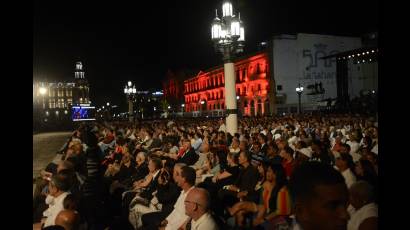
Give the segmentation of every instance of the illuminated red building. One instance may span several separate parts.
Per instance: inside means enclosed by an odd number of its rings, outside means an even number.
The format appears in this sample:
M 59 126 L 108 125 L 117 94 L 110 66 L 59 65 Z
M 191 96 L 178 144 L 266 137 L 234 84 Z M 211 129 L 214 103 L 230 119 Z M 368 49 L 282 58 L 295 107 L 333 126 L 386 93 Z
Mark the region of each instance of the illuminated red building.
M 269 60 L 267 52 L 260 52 L 255 55 L 247 57 L 242 57 L 235 61 L 236 91 L 239 114 L 247 116 L 266 115 L 271 114 L 269 107 L 269 85 L 270 79 Z M 224 72 L 223 65 L 204 71 L 200 71 L 196 76 L 184 81 L 185 112 L 189 112 L 193 114 L 205 114 L 213 116 L 223 115 L 226 108 L 225 103 Z

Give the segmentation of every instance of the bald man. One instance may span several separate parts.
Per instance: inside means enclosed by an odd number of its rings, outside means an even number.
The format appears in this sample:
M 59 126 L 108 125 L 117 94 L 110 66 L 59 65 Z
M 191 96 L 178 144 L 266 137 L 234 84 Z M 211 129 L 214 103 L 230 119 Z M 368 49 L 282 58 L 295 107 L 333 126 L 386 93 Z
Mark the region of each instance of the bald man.
M 79 214 L 75 211 L 66 209 L 61 211 L 60 211 L 55 220 L 55 225 L 59 225 L 65 228 L 65 230 L 75 230 L 79 228 L 79 224 L 80 220 Z
M 190 193 L 189 192 L 184 202 L 185 206 L 185 214 L 191 218 L 185 223 L 185 230 L 217 230 L 218 228 L 214 220 L 209 212 L 209 208 L 210 200 L 209 194 L 206 189 L 200 188 L 193 188 Z

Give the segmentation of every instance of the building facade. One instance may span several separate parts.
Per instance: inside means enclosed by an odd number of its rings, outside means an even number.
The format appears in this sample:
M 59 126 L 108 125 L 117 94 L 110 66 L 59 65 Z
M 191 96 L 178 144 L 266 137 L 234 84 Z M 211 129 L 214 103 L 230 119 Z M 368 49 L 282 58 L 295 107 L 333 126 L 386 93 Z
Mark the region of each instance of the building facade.
M 299 33 L 292 35 L 283 34 L 275 36 L 268 42 L 265 50 L 248 56 L 240 57 L 235 60 L 236 92 L 238 103 L 238 114 L 244 116 L 268 115 L 297 112 L 299 98 L 295 88 L 300 85 L 305 88 L 301 96 L 301 102 L 303 110 L 316 110 L 323 100 L 334 99 L 338 98 L 337 62 L 336 57 L 324 58 L 329 56 L 365 47 L 366 43 L 359 37 L 354 37 Z M 200 72 L 183 82 L 184 108 L 180 108 L 185 112 L 194 116 L 223 116 L 226 109 L 225 105 L 224 70 L 222 65 Z M 348 64 L 347 79 L 349 83 L 348 94 L 350 99 L 355 97 L 365 90 L 377 90 L 378 77 L 377 62 L 356 63 L 352 61 Z M 173 91 L 179 85 L 171 83 L 168 88 Z
M 89 85 L 87 80 L 84 75 L 83 66 L 81 62 L 77 62 L 75 68 L 74 81 L 70 82 L 37 82 L 33 83 L 33 109 L 36 110 L 35 113 L 40 119 L 45 119 L 45 121 L 55 118 L 69 117 L 71 106 L 83 104 L 90 104 L 91 102 L 89 98 Z
M 182 111 L 182 104 L 184 104 L 184 80 L 185 80 L 193 75 L 194 71 L 185 69 L 185 70 L 174 71 L 168 70 L 166 76 L 165 80 L 162 81 L 163 91 L 163 98 L 167 104 L 166 107 L 170 106 L 176 112 Z
M 260 52 L 254 55 L 240 58 L 235 61 L 236 91 L 239 113 L 241 115 L 251 116 L 260 115 L 265 115 L 269 113 L 269 98 L 268 94 L 269 90 L 269 65 L 268 54 L 265 52 Z M 194 77 L 184 81 L 185 112 L 190 112 L 194 114 L 217 116 L 223 115 L 226 108 L 225 103 L 224 70 L 223 66 L 219 66 L 204 72 L 201 71 Z
M 287 112 L 297 112 L 298 96 L 296 89 L 299 85 L 303 86 L 304 90 L 301 96 L 302 107 L 306 110 L 315 110 L 318 102 L 328 99 L 336 99 L 338 90 L 337 87 L 337 61 L 335 57 L 323 59 L 324 57 L 361 48 L 363 46 L 361 37 L 353 37 L 313 34 L 308 34 L 301 33 L 294 35 L 288 35 L 284 34 L 273 37 L 271 50 L 272 54 L 271 64 L 273 71 L 273 75 L 276 85 L 276 105 L 278 113 Z M 348 72 L 347 76 L 349 84 L 348 94 L 350 98 L 357 96 L 368 84 L 364 82 L 377 78 L 377 74 L 366 74 L 367 65 L 363 68 L 355 63 L 351 62 L 348 67 Z

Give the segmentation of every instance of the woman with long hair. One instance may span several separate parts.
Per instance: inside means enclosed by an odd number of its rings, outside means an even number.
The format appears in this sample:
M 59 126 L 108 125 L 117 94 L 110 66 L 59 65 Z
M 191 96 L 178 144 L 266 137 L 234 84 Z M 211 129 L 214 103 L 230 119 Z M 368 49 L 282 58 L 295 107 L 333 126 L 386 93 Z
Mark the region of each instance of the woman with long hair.
M 286 175 L 282 165 L 278 164 L 268 164 L 266 172 L 266 177 L 259 194 L 259 202 L 257 203 L 246 201 L 242 201 L 235 204 L 232 208 L 228 208 L 231 215 L 235 216 L 238 227 L 243 225 L 244 215 L 247 213 L 255 213 L 255 217 L 251 225 L 255 226 L 259 225 L 266 221 L 269 222 L 273 221 L 277 217 L 286 216 L 290 215 L 291 210 L 290 197 L 286 186 L 287 182 Z

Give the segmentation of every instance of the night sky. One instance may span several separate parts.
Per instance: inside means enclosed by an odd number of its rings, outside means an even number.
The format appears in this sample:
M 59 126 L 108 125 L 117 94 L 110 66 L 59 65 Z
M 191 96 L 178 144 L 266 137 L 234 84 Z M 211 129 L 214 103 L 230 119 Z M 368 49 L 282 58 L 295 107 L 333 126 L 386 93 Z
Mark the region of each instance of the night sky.
M 146 2 L 140 1 L 62 1 L 36 0 L 34 4 L 33 49 L 33 80 L 61 81 L 71 81 L 74 77 L 75 62 L 79 60 L 83 62 L 86 77 L 91 85 L 91 100 L 97 107 L 108 101 L 115 104 L 126 105 L 122 89 L 128 80 L 134 81 L 139 89 L 144 90 L 152 88 L 161 89 L 161 80 L 165 78 L 168 69 L 174 70 L 183 69 L 203 70 L 222 63 L 221 56 L 215 54 L 210 36 L 211 21 L 215 16 L 215 8 L 221 16 L 221 0 L 189 0 L 150 1 Z M 316 33 L 359 36 L 365 33 L 378 31 L 378 1 L 371 0 L 323 1 L 257 0 L 232 0 L 234 10 L 239 10 L 245 26 L 245 53 L 257 51 L 257 43 L 268 39 L 275 34 L 288 33 Z

